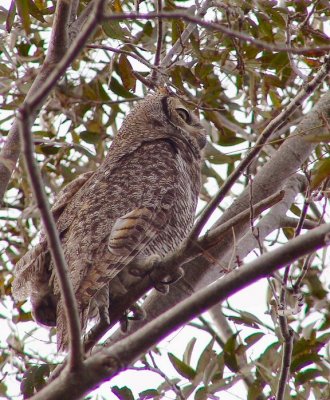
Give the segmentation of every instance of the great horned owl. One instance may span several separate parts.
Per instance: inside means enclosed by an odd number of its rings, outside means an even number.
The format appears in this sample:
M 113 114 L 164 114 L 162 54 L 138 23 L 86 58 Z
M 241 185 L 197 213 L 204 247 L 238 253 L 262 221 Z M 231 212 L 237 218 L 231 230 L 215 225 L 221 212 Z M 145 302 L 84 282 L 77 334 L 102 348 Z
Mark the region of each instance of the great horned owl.
M 96 307 L 100 314 L 108 307 L 105 292 L 111 299 L 129 288 L 129 274 L 125 268 L 133 259 L 155 255 L 163 257 L 178 247 L 188 234 L 193 224 L 200 186 L 201 151 L 206 143 L 205 133 L 198 119 L 174 95 L 160 92 L 148 96 L 130 112 L 114 140 L 104 161 L 96 171 L 85 173 L 62 190 L 52 209 L 60 237 L 77 301 L 82 330 L 86 329 L 87 320 L 95 316 Z M 37 322 L 50 326 L 57 326 L 58 349 L 63 349 L 67 342 L 66 322 L 58 284 L 45 237 L 41 235 L 39 244 L 32 249 L 17 263 L 12 287 L 14 296 L 18 300 L 31 299 L 33 315 Z

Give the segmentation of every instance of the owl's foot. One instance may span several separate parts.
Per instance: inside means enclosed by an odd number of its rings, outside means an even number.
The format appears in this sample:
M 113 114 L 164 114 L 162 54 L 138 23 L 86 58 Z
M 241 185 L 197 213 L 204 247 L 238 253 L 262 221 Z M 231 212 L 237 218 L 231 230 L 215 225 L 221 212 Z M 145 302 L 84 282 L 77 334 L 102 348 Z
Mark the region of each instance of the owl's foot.
M 99 312 L 99 323 L 103 326 L 109 326 L 110 324 L 109 310 L 108 306 L 101 307 L 100 306 L 98 310 Z
M 120 319 L 119 321 L 122 332 L 127 332 L 128 327 L 129 323 L 130 320 L 134 321 L 141 320 L 145 319 L 146 315 L 145 311 L 137 304 L 133 304 L 125 313 Z
M 145 319 L 146 315 L 146 312 L 137 304 L 132 305 L 129 310 L 132 315 L 127 315 L 127 319 L 130 320 L 136 321 Z
M 136 259 L 135 259 L 129 267 L 129 273 L 134 276 L 143 278 L 144 277 L 148 275 L 154 269 L 157 264 L 161 259 L 161 257 L 156 254 L 154 254 L 146 258 Z

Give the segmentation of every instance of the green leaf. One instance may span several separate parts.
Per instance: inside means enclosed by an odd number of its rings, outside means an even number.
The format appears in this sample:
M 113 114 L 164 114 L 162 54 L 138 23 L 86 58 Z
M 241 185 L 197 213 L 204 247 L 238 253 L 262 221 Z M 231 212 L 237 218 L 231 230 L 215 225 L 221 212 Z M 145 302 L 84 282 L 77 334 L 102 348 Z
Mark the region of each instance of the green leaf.
M 247 400 L 253 400 L 258 399 L 260 395 L 262 395 L 263 386 L 260 381 L 256 381 L 251 384 L 253 385 L 249 385 L 248 389 L 248 393 Z M 263 396 L 259 398 L 264 398 L 264 396 Z
M 23 27 L 26 33 L 29 34 L 30 32 L 30 22 L 29 8 L 28 1 L 26 0 L 16 0 L 16 4 L 18 13 L 22 22 Z
M 94 144 L 98 143 L 101 139 L 99 134 L 98 132 L 88 131 L 87 130 L 80 133 L 80 135 L 81 139 L 85 141 L 85 142 L 90 144 Z
M 45 22 L 44 18 L 42 13 L 33 1 L 34 0 L 27 0 L 28 4 L 29 12 L 32 16 L 41 22 Z
M 236 338 L 240 332 L 236 332 L 238 333 L 233 334 L 227 341 L 224 347 L 224 357 L 225 365 L 233 372 L 237 372 L 239 368 L 238 365 L 236 356 L 236 352 L 237 344 Z
M 127 55 L 121 54 L 119 58 L 118 67 L 118 72 L 122 81 L 123 85 L 126 90 L 135 90 L 136 83 L 136 79 L 133 73 L 133 69 L 131 65 L 126 56 Z
M 247 349 L 248 348 L 252 346 L 265 336 L 263 332 L 257 332 L 255 333 L 250 335 L 245 338 L 244 340 L 247 345 Z
M 55 145 L 46 145 L 48 144 L 44 145 L 37 146 L 37 151 L 38 153 L 41 152 L 46 155 L 53 155 L 57 154 L 60 149 L 61 148 Z
M 110 88 L 113 92 L 119 96 L 126 98 L 133 98 L 136 96 L 132 93 L 131 93 L 124 88 L 118 81 L 118 80 L 113 77 L 112 76 L 110 84 Z
M 102 27 L 104 31 L 107 36 L 113 39 L 116 39 L 124 41 L 128 39 L 129 38 L 129 34 L 127 29 L 126 28 L 122 28 L 119 21 L 111 20 L 112 21 L 107 21 L 102 24 Z
M 197 340 L 194 336 L 188 343 L 186 347 L 185 351 L 183 355 L 183 361 L 184 363 L 189 365 L 191 362 L 191 358 L 193 350 Z
M 203 387 L 202 387 L 198 389 L 195 394 L 194 399 L 195 400 L 206 400 L 208 399 L 208 395 L 207 388 Z
M 185 25 L 184 25 L 183 21 L 179 20 L 172 20 L 172 44 L 176 44 L 175 43 L 179 38 L 184 29 Z
M 302 385 L 310 381 L 314 381 L 317 377 L 321 376 L 321 374 L 320 370 L 314 369 L 310 368 L 312 369 L 307 369 L 302 372 L 298 373 L 295 378 L 295 383 L 299 385 Z
M 197 364 L 196 371 L 198 373 L 202 371 L 205 371 L 206 367 L 212 359 L 213 358 L 215 358 L 215 353 L 213 349 L 214 344 L 215 340 L 213 338 L 207 345 L 203 351 L 202 352 L 200 356 Z
M 326 158 L 322 160 L 317 162 L 314 167 L 312 171 L 312 176 L 311 185 L 313 189 L 317 188 L 321 184 L 323 180 L 327 179 L 330 175 L 330 158 Z
M 50 368 L 48 364 L 41 364 L 43 365 L 38 365 L 30 367 L 24 374 L 21 384 L 21 391 L 25 398 L 31 397 L 34 393 L 35 389 L 37 391 L 41 389 L 45 384 L 45 377 L 48 377 L 50 373 Z
M 154 399 L 160 396 L 160 393 L 155 389 L 150 389 L 143 391 L 139 393 L 139 398 L 144 400 L 149 399 Z
M 134 400 L 134 397 L 132 392 L 128 387 L 124 387 L 120 388 L 117 386 L 115 386 L 111 388 L 112 392 L 121 400 Z
M 15 0 L 12 0 L 10 6 L 10 7 L 7 14 L 6 21 L 6 30 L 9 34 L 10 33 L 12 28 L 16 13 L 16 9 Z
M 220 134 L 219 137 L 218 144 L 222 146 L 232 146 L 245 142 L 246 140 L 242 138 L 240 138 L 236 136 L 225 136 Z
M 192 368 L 188 365 L 179 359 L 173 354 L 172 353 L 168 353 L 168 355 L 169 359 L 173 366 L 180 375 L 189 380 L 193 380 L 195 378 L 196 374 L 196 373 L 193 368 Z
M 7 387 L 5 383 L 4 382 L 0 382 L 0 395 L 6 396 L 7 398 Z

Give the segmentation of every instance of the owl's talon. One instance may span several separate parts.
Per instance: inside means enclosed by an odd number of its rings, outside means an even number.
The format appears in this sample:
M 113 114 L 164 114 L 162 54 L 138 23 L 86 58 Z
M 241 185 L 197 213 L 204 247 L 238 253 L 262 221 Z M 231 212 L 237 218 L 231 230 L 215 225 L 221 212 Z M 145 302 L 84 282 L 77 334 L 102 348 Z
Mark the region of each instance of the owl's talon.
M 165 283 L 159 282 L 154 284 L 154 288 L 161 293 L 165 295 L 168 294 L 169 290 L 169 285 Z
M 152 276 L 152 273 L 148 274 L 153 283 L 155 289 L 164 294 L 167 294 L 169 291 L 169 285 L 176 283 L 176 282 L 182 278 L 184 274 L 184 270 L 180 267 L 178 269 L 171 274 L 167 280 L 163 281 L 159 281 L 155 280 Z
M 127 313 L 126 311 L 119 320 L 120 328 L 123 333 L 126 333 L 128 329 L 128 318 Z
M 138 304 L 134 304 L 134 305 L 130 307 L 129 311 L 134 315 L 126 317 L 130 320 L 132 320 L 136 321 L 145 319 L 146 315 L 146 313 Z

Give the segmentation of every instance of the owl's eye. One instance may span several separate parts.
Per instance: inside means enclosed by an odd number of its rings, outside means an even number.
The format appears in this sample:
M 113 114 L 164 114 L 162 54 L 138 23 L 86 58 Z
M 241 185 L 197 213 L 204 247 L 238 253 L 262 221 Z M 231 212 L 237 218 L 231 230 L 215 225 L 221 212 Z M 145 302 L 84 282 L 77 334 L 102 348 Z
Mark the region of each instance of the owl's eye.
M 184 108 L 176 108 L 176 111 L 183 120 L 187 123 L 189 123 L 191 121 L 191 117 L 189 111 L 188 111 Z

